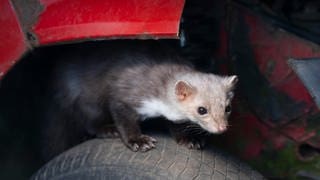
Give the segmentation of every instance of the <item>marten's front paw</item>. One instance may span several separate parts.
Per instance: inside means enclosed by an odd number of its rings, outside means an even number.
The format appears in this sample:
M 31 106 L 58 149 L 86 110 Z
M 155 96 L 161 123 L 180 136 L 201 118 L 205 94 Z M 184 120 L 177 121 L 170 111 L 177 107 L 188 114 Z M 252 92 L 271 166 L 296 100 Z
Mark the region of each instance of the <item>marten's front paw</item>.
M 153 148 L 155 148 L 155 143 L 158 141 L 152 137 L 145 135 L 140 135 L 139 137 L 131 138 L 128 140 L 127 144 L 128 146 L 131 150 L 136 152 L 137 151 L 145 152 Z
M 177 138 L 176 139 L 176 140 L 179 145 L 183 145 L 189 148 L 190 149 L 197 149 L 199 150 L 204 148 L 206 142 L 204 138 L 200 138 L 189 136 L 181 136 Z

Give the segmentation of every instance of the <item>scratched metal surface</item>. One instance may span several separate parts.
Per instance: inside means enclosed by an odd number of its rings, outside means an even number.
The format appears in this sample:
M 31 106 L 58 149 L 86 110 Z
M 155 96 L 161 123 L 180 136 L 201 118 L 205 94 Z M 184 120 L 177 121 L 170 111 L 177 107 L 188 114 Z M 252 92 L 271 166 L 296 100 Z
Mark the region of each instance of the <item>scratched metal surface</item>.
M 303 59 L 305 60 L 299 59 L 291 59 L 290 58 L 289 63 L 298 75 L 299 77 L 307 88 L 312 96 L 314 100 L 317 104 L 320 109 L 320 85 L 319 87 L 320 81 L 320 75 L 319 71 L 320 67 L 320 59 Z

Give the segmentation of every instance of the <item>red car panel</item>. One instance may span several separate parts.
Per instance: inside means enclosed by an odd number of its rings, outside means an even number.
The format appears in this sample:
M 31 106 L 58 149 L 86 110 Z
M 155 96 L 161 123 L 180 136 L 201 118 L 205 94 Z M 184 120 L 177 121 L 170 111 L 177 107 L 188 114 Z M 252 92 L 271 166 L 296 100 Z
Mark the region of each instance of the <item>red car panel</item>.
M 14 9 L 10 1 L 6 0 L 0 0 L 0 25 L 1 29 L 0 38 L 0 79 L 8 70 L 22 55 L 27 49 L 27 44 L 24 38 L 24 34 L 20 25 Z
M 33 27 L 34 32 L 38 38 L 40 44 L 44 44 L 81 39 L 94 38 L 129 38 L 127 37 L 144 39 L 157 38 L 178 38 L 178 34 L 180 18 L 184 2 L 183 0 L 145 0 L 141 1 L 131 0 L 124 1 L 114 0 L 109 1 L 101 0 L 91 1 L 93 0 L 79 0 L 75 1 L 65 0 L 41 0 L 44 10 L 40 15 L 38 21 Z
M 1 43 L 0 46 L 0 78 L 4 75 L 9 68 L 18 60 L 27 49 L 27 44 L 34 47 L 44 45 L 62 43 L 69 43 L 73 41 L 82 41 L 96 39 L 124 38 L 145 39 L 154 39 L 169 38 L 174 39 L 178 38 L 180 19 L 184 4 L 184 0 L 128 0 L 124 1 L 120 0 L 94 0 L 40 0 L 20 1 L 0 0 L 0 27 L 7 27 L 1 29 L 0 38 Z

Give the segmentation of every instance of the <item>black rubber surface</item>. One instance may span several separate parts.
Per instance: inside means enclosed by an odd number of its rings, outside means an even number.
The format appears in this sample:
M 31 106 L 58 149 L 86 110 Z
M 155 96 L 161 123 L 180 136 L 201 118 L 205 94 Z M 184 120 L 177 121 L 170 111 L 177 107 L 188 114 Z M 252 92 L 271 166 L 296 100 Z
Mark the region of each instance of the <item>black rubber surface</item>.
M 92 180 L 113 179 L 196 179 L 203 180 L 212 179 L 216 180 L 225 179 L 264 179 L 262 175 L 245 164 L 232 157 L 221 152 L 212 147 L 206 147 L 205 150 L 191 150 L 183 146 L 179 145 L 170 137 L 163 135 L 153 135 L 158 141 L 155 149 L 145 153 L 137 152 L 133 152 L 123 145 L 120 139 L 94 139 L 81 144 L 71 149 L 52 160 L 35 173 L 31 179 L 41 180 L 46 179 L 63 180 L 67 179 L 74 180 L 88 179 Z

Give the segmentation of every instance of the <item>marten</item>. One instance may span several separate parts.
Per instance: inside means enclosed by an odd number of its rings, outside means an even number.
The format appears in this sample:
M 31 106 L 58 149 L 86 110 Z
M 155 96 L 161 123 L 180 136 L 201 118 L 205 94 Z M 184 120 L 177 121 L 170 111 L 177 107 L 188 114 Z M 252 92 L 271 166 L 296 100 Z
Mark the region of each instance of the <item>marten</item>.
M 233 91 L 238 80 L 238 76 L 221 76 L 210 73 L 204 73 L 195 69 L 192 64 L 183 59 L 178 53 L 162 44 L 155 41 L 118 41 L 114 40 L 106 43 L 89 48 L 79 48 L 70 53 L 63 53 L 58 59 L 52 75 L 50 90 L 51 99 L 48 108 L 45 132 L 46 136 L 47 155 L 51 157 L 89 137 L 120 137 L 123 143 L 133 151 L 147 151 L 155 147 L 156 139 L 141 132 L 139 123 L 147 119 L 161 116 L 170 121 L 174 124 L 168 127 L 178 142 L 186 145 L 190 148 L 200 149 L 204 145 L 201 140 L 197 140 L 181 129 L 190 127 L 185 123 L 195 124 L 208 133 L 222 133 L 227 129 L 229 116 L 231 112 L 231 101 L 234 95 Z

